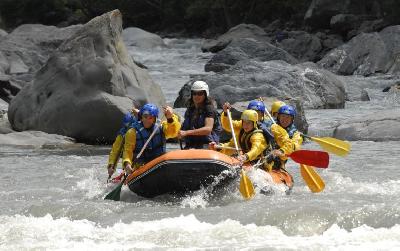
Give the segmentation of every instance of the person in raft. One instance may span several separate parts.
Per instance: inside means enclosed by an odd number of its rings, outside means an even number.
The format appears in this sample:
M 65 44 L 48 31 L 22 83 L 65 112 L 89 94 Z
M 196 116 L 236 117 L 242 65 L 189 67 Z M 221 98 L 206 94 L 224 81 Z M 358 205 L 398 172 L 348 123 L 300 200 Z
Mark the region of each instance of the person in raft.
M 219 142 L 219 135 L 222 130 L 219 118 L 218 113 L 212 103 L 212 101 L 209 95 L 209 88 L 206 82 L 202 81 L 195 81 L 191 87 L 191 96 L 186 110 L 184 116 L 184 122 L 182 123 L 182 127 L 178 134 L 178 139 L 185 141 L 185 149 L 195 148 L 196 149 L 207 149 L 209 142 Z
M 286 171 L 284 167 L 287 160 L 287 156 L 293 152 L 300 149 L 303 139 L 300 133 L 296 128 L 293 122 L 296 114 L 295 110 L 292 106 L 284 105 L 279 109 L 277 119 L 277 124 L 273 124 L 271 127 L 271 132 L 274 136 L 274 141 L 270 143 L 272 150 L 267 161 L 267 170 L 282 170 Z
M 263 157 L 263 153 L 267 147 L 267 144 L 262 132 L 258 127 L 258 115 L 256 111 L 252 110 L 244 110 L 241 115 L 241 121 L 236 121 L 233 126 L 235 135 L 238 141 L 238 146 L 242 149 L 242 154 L 238 156 L 238 159 L 244 163 L 249 162 L 253 164 L 259 159 Z M 231 155 L 237 152 L 231 149 L 235 147 L 233 136 L 232 139 L 227 143 L 220 145 L 217 144 L 217 142 L 211 142 L 209 145 L 209 149 L 214 150 L 221 150 L 221 152 L 230 155 Z
M 296 115 L 296 111 L 294 107 L 289 105 L 284 105 L 279 109 L 277 117 L 277 124 L 279 125 L 286 130 L 289 136 L 293 143 L 294 151 L 299 150 L 300 150 L 301 146 L 303 142 L 303 138 L 300 132 L 299 132 L 294 124 L 294 120 Z
M 258 115 L 258 119 L 257 124 L 258 128 L 263 131 L 264 136 L 267 142 L 271 141 L 273 140 L 273 136 L 270 132 L 270 128 L 272 124 L 270 120 L 265 118 L 265 114 L 266 108 L 263 102 L 259 100 L 253 100 L 248 104 L 247 109 L 256 111 Z M 222 127 L 225 131 L 229 132 L 231 131 L 228 117 L 227 116 L 227 109 L 231 109 L 231 106 L 229 102 L 225 102 L 223 106 L 223 111 L 221 115 L 221 121 Z M 233 120 L 233 124 L 235 125 L 236 124 L 240 125 L 242 121 Z
M 278 100 L 272 103 L 270 113 L 272 117 L 276 122 L 277 120 L 278 112 L 281 107 L 287 105 L 283 102 Z M 267 122 L 269 125 L 270 128 L 273 123 L 273 120 L 272 122 L 268 117 Z
M 181 125 L 178 120 L 178 116 L 174 114 L 172 108 L 168 106 L 163 107 L 164 116 L 168 119 L 161 122 L 157 121 L 159 111 L 156 105 L 152 104 L 146 104 L 139 110 L 138 117 L 139 122 L 135 124 L 133 128 L 129 129 L 126 134 L 123 152 L 123 164 L 125 172 L 129 174 L 142 165 L 165 153 L 166 151 L 166 139 L 177 137 Z M 156 132 L 152 138 L 141 156 L 137 160 L 135 157 L 142 149 L 152 133 L 154 129 Z
M 122 156 L 123 148 L 125 137 L 126 132 L 131 128 L 135 125 L 134 124 L 138 122 L 134 115 L 132 114 L 137 114 L 132 109 L 132 111 L 125 114 L 122 121 L 122 126 L 118 132 L 118 134 L 112 146 L 112 148 L 109 155 L 108 162 L 107 170 L 108 170 L 109 177 L 111 177 L 115 171 L 119 158 Z

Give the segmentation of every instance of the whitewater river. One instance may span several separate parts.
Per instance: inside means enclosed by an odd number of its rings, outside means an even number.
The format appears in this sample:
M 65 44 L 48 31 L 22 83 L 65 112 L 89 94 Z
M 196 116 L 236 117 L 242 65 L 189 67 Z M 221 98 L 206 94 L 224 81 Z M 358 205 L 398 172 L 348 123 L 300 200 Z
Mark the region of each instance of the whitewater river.
M 258 193 L 251 201 L 244 201 L 237 190 L 218 198 L 209 199 L 204 190 L 185 198 L 161 198 L 154 200 L 142 199 L 123 188 L 121 202 L 105 201 L 104 196 L 113 188 L 106 185 L 107 172 L 105 168 L 110 147 L 75 146 L 64 149 L 42 149 L 0 146 L 0 250 L 124 250 L 159 249 L 180 250 L 187 249 L 226 250 L 400 250 L 400 199 L 399 142 L 360 142 L 352 142 L 352 152 L 345 158 L 331 155 L 329 168 L 316 170 L 325 182 L 327 188 L 317 195 L 310 192 L 299 174 L 299 166 L 292 162 L 287 165 L 295 180 L 295 186 L 291 195 L 278 194 L 267 196 Z M 136 52 L 135 48 L 130 49 L 135 58 L 149 67 L 152 76 L 162 87 L 169 103 L 173 102 L 179 89 L 188 79 L 189 74 L 202 74 L 205 62 L 211 56 L 200 52 L 200 40 L 168 40 L 171 49 Z M 348 103 L 345 110 L 310 110 L 306 113 L 310 128 L 310 134 L 329 135 L 334 124 L 357 113 L 377 111 L 393 105 L 400 108 L 398 97 L 384 97 L 379 94 L 370 102 L 360 102 Z M 315 143 L 307 143 L 304 148 L 319 149 Z M 173 144 L 170 149 L 178 147 Z

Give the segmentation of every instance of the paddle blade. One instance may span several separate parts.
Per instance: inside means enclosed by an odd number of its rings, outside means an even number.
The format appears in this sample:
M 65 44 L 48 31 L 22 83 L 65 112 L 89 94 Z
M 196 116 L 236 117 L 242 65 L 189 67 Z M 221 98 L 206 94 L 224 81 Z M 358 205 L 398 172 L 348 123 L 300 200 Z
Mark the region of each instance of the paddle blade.
M 329 157 L 328 153 L 322 151 L 304 150 L 298 150 L 289 155 L 290 158 L 294 161 L 301 164 L 313 166 L 321 168 L 327 168 L 329 164 Z
M 251 181 L 245 173 L 243 169 L 241 171 L 241 177 L 239 189 L 240 192 L 245 199 L 251 199 L 255 194 L 254 188 L 252 183 Z
M 107 195 L 104 199 L 106 200 L 110 200 L 119 201 L 120 199 L 120 195 L 123 183 L 120 183 L 116 188 Z
M 326 151 L 343 157 L 347 155 L 349 152 L 351 148 L 351 146 L 349 142 L 340 140 L 335 138 L 328 137 L 318 138 L 314 137 L 310 137 L 311 139 L 312 140 L 316 142 Z
M 317 174 L 313 168 L 313 167 L 301 164 L 300 167 L 301 176 L 302 176 L 305 182 L 309 188 L 313 193 L 318 193 L 322 191 L 324 189 L 325 185 L 325 184 L 321 177 Z

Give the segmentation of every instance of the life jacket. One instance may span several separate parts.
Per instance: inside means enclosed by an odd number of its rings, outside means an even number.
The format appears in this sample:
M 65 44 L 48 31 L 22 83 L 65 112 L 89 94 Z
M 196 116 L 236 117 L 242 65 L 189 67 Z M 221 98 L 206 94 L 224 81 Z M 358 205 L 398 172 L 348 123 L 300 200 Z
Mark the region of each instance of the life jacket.
M 239 133 L 239 144 L 244 154 L 250 151 L 252 146 L 251 141 L 252 140 L 250 140 L 253 134 L 258 133 L 263 133 L 262 130 L 258 129 L 254 129 L 246 134 L 242 128 Z M 253 164 L 257 161 L 257 159 L 252 161 L 249 163 Z
M 218 112 L 217 111 L 214 117 L 214 122 L 212 131 L 209 135 L 199 136 L 189 136 L 185 137 L 186 147 L 192 147 L 201 146 L 209 143 L 215 141 L 213 142 L 219 143 L 219 136 L 222 131 L 222 128 Z M 184 117 L 184 121 L 182 125 L 182 130 L 191 130 L 200 128 L 205 126 L 206 112 L 204 108 L 197 109 L 197 117 L 196 114 L 196 107 L 191 107 L 186 110 Z
M 264 120 L 263 121 L 259 121 L 257 124 L 259 129 L 262 130 L 263 135 L 268 144 L 275 142 L 274 137 L 271 132 L 272 121 L 268 120 L 269 121 Z
M 166 139 L 161 126 L 159 123 L 157 123 L 158 127 L 155 134 L 148 144 L 146 148 L 140 157 L 133 162 L 135 162 L 140 164 L 144 164 L 165 153 L 166 151 Z M 136 145 L 134 151 L 134 158 L 137 156 L 152 133 L 154 131 L 144 128 L 142 123 L 138 122 L 134 127 L 136 131 Z M 154 129 L 154 126 L 151 128 Z
M 119 134 L 123 137 L 124 137 L 127 131 L 132 128 L 137 124 L 140 122 L 135 118 L 133 119 L 132 120 L 128 126 L 125 126 L 121 127 L 118 133 Z
M 272 165 L 271 165 L 273 170 L 278 170 L 283 169 L 284 165 L 287 161 L 288 160 L 283 161 L 278 157 L 273 158 L 272 155 L 267 162 L 272 163 Z M 289 138 L 293 139 L 292 138 L 297 131 L 297 129 L 293 122 L 292 124 L 285 129 L 287 131 Z M 273 141 L 269 141 L 270 146 L 270 150 L 277 149 L 279 148 L 274 139 L 271 140 Z M 268 155 L 267 152 L 266 154 Z M 270 131 L 270 128 L 269 129 Z M 272 162 L 273 160 L 273 163 Z
M 293 122 L 291 125 L 286 128 L 286 132 L 287 131 L 290 138 L 293 138 L 294 135 L 297 131 L 297 129 L 295 125 L 294 124 Z

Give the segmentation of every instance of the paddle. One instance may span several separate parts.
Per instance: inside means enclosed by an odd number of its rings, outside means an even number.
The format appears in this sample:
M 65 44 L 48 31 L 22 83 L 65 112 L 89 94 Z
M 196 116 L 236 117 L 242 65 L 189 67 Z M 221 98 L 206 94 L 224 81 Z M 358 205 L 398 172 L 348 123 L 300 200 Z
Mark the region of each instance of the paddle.
M 115 188 L 103 199 L 107 200 L 111 200 L 118 201 L 120 200 L 120 195 L 122 187 L 128 175 L 125 175 L 123 179 L 120 184 L 118 184 L 116 188 Z M 135 158 L 136 159 L 140 158 L 150 141 L 153 137 L 158 129 L 158 125 L 157 124 L 154 128 L 152 133 L 147 140 L 139 153 Z
M 321 168 L 327 168 L 329 164 L 329 157 L 328 153 L 322 151 L 306 150 L 298 150 L 287 156 L 289 157 L 294 161 L 301 164 L 310 165 Z M 217 149 L 221 149 L 236 150 L 236 148 L 231 147 L 227 146 L 217 145 L 216 146 Z
M 316 142 L 317 143 L 326 151 L 337 155 L 342 157 L 346 156 L 349 152 L 351 148 L 351 146 L 349 142 L 340 140 L 335 138 L 327 137 L 320 138 L 308 136 L 309 135 L 302 134 L 302 136 Z
M 322 179 L 315 171 L 312 167 L 305 165 L 301 164 L 300 167 L 300 172 L 305 182 L 309 188 L 313 193 L 317 193 L 322 191 L 324 189 L 325 185 L 324 181 Z
M 289 157 L 294 161 L 301 164 L 314 166 L 316 167 L 323 168 L 327 168 L 329 164 L 329 156 L 327 152 L 310 150 L 299 150 L 295 151 L 287 156 Z
M 245 199 L 251 199 L 255 194 L 254 187 L 251 181 L 247 176 L 242 167 L 241 174 L 241 179 L 240 181 L 239 190 L 242 195 Z M 227 109 L 227 113 L 230 125 L 233 141 L 234 141 L 235 149 L 238 155 L 240 154 L 235 134 L 232 121 L 231 114 L 229 109 Z

